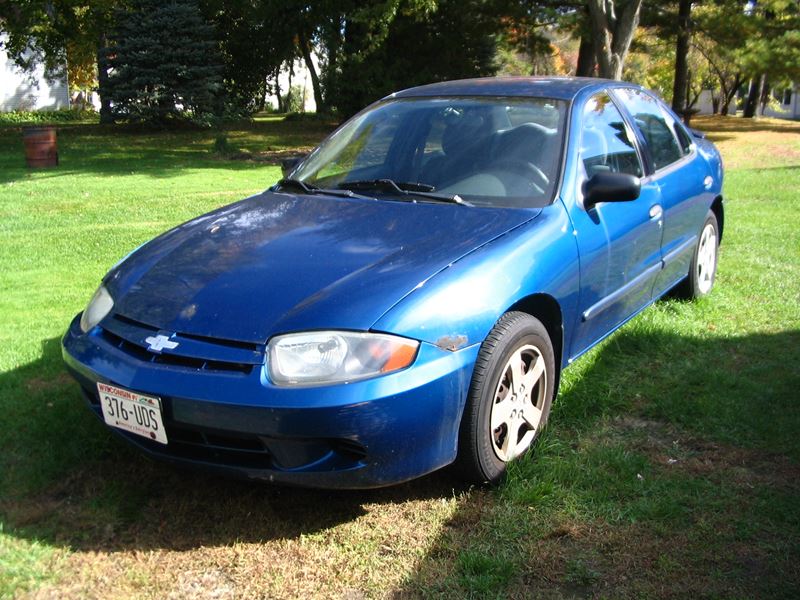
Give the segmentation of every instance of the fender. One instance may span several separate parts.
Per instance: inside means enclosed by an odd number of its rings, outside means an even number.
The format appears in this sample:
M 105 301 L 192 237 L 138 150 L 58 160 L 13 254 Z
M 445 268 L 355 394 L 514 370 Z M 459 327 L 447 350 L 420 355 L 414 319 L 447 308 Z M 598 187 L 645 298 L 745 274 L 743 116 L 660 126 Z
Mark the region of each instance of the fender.
M 549 294 L 560 306 L 565 330 L 574 322 L 579 290 L 579 262 L 572 226 L 561 202 L 557 201 L 543 209 L 538 217 L 464 257 L 425 282 L 388 311 L 372 325 L 372 330 L 388 332 L 428 342 L 452 351 L 481 343 L 499 318 L 513 305 L 534 294 Z

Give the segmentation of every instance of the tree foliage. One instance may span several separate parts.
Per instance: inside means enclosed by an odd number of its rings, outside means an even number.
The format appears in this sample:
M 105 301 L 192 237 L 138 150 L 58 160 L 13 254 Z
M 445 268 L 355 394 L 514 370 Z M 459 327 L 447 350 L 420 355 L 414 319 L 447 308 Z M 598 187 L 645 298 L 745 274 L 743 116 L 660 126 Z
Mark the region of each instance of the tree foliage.
M 141 121 L 164 124 L 174 120 L 188 119 L 203 123 L 212 115 L 221 112 L 222 66 L 217 56 L 217 47 L 212 28 L 203 18 L 194 0 L 171 0 L 165 4 L 158 0 L 138 0 L 133 8 L 117 15 L 117 25 L 111 37 L 107 55 L 109 71 L 108 90 L 117 117 L 136 122 Z
M 697 85 L 708 85 L 722 108 L 749 79 L 755 82 L 753 97 L 764 96 L 769 87 L 800 80 L 800 4 L 795 0 L 719 0 L 689 3 L 685 0 L 319 0 L 164 0 L 0 0 L 0 28 L 8 34 L 7 51 L 24 66 L 27 50 L 52 68 L 67 63 L 74 90 L 98 84 L 106 116 L 111 112 L 107 67 L 113 63 L 113 97 L 119 114 L 129 118 L 175 119 L 181 111 L 198 116 L 218 109 L 220 90 L 228 104 L 249 112 L 263 108 L 266 94 L 287 95 L 278 85 L 278 74 L 303 62 L 308 69 L 318 110 L 348 115 L 392 90 L 433 81 L 494 74 L 502 63 L 503 71 L 524 74 L 572 73 L 617 78 L 632 77 L 642 84 L 653 83 L 680 108 L 692 103 Z M 190 25 L 182 28 L 175 26 L 193 4 Z M 114 48 L 109 61 L 99 61 L 98 51 L 106 46 Z M 134 78 L 127 69 L 137 65 L 148 73 Z M 145 60 L 146 54 L 159 57 L 160 65 Z M 135 13 L 141 18 L 114 23 Z M 648 52 L 640 52 L 635 45 L 650 45 Z M 117 40 L 106 41 L 113 30 Z
M 265 96 L 269 91 L 278 95 L 282 92 L 275 86 L 279 72 L 289 62 L 294 60 L 299 54 L 297 46 L 297 14 L 290 2 L 270 0 L 201 0 L 201 8 L 208 21 L 213 24 L 220 44 L 219 48 L 224 67 L 222 72 L 226 98 L 230 104 L 246 111 L 262 109 Z
M 336 41 L 336 62 L 327 61 L 325 79 L 329 102 L 345 115 L 351 114 L 370 102 L 399 89 L 442 80 L 490 75 L 496 72 L 497 18 L 490 9 L 492 4 L 485 0 L 439 0 L 436 5 L 420 3 L 398 3 L 396 13 L 376 12 L 346 21 L 342 39 Z

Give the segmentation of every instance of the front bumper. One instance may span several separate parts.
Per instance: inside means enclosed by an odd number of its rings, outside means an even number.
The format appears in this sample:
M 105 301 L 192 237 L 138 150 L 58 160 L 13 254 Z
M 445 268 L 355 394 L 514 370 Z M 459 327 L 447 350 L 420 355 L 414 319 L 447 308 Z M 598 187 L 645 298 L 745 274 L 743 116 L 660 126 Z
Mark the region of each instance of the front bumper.
M 322 387 L 282 388 L 271 385 L 261 365 L 248 372 L 214 372 L 187 366 L 148 362 L 145 357 L 129 354 L 103 336 L 99 327 L 83 335 L 75 318 L 62 340 L 65 365 L 78 382 L 93 412 L 102 420 L 96 384 L 102 382 L 162 398 L 163 417 L 169 443 L 165 445 L 111 427 L 114 432 L 150 456 L 168 462 L 246 478 L 325 488 L 368 488 L 386 486 L 418 477 L 451 463 L 456 455 L 459 424 L 479 345 L 452 352 L 422 342 L 415 364 L 402 371 L 365 381 Z

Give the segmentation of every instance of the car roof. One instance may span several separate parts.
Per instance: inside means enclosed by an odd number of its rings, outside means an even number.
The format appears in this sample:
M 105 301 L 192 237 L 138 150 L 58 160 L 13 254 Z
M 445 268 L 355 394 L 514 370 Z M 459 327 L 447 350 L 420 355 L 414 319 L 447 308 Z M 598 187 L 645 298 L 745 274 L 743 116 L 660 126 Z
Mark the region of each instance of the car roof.
M 639 87 L 625 82 L 605 79 L 582 77 L 489 77 L 485 78 L 466 79 L 436 83 L 411 88 L 392 94 L 387 98 L 400 98 L 442 96 L 475 96 L 538 97 L 572 100 L 581 92 L 589 88 L 603 89 L 610 85 Z

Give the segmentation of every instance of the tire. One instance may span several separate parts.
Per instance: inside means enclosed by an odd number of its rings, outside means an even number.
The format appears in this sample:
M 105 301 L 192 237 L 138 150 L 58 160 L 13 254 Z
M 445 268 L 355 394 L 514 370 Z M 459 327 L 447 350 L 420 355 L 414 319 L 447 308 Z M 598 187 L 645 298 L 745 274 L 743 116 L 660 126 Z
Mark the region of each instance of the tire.
M 718 223 L 714 211 L 709 211 L 704 222 L 692 259 L 688 276 L 678 289 L 678 296 L 687 299 L 695 299 L 705 296 L 710 292 L 714 285 L 718 261 L 719 233 Z
M 553 398 L 555 378 L 555 367 L 553 345 L 545 328 L 539 320 L 525 313 L 509 311 L 497 322 L 482 345 L 476 363 L 459 432 L 459 450 L 455 465 L 467 482 L 497 484 L 505 476 L 507 463 L 526 453 L 546 424 Z M 515 371 L 514 364 L 520 365 L 520 371 Z M 520 381 L 514 384 L 515 373 Z

